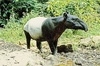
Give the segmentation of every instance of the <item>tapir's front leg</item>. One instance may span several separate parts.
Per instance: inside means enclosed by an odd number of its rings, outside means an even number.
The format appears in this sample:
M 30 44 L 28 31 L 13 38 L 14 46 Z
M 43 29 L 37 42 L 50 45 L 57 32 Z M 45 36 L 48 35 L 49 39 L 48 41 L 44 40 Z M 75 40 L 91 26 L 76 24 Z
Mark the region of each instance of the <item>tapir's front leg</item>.
M 57 41 L 55 41 L 51 40 L 53 41 L 48 41 L 49 46 L 53 55 L 55 55 L 57 52 Z
M 57 52 L 57 45 L 58 39 L 53 42 L 53 43 L 55 47 L 55 55 Z

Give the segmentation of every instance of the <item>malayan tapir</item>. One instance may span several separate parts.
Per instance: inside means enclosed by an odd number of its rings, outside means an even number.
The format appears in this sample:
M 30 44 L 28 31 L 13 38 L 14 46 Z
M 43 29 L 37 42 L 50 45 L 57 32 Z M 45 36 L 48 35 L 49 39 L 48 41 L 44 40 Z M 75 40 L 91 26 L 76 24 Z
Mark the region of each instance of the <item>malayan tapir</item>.
M 51 51 L 54 56 L 57 52 L 57 45 L 58 39 L 65 30 L 66 29 L 76 29 L 74 30 L 80 29 L 86 31 L 88 31 L 87 25 L 79 18 L 76 16 L 65 13 L 64 12 L 62 16 L 54 17 L 47 18 L 43 17 L 38 17 L 30 19 L 25 25 L 24 28 L 24 32 L 26 37 L 27 47 L 29 50 L 30 48 L 30 41 L 31 39 L 36 40 L 37 48 L 42 52 L 41 42 L 43 41 L 47 41 L 51 50 Z

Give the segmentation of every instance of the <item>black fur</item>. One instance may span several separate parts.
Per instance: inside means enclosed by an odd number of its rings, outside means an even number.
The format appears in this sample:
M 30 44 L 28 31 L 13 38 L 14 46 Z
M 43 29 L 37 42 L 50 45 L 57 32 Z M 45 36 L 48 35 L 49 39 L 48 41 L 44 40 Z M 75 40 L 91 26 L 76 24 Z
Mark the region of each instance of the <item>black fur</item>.
M 46 20 L 44 24 L 42 26 L 43 38 L 44 36 L 49 45 L 53 55 L 56 54 L 57 50 L 57 45 L 58 39 L 62 33 L 63 33 L 66 28 L 64 24 L 64 18 L 62 17 L 53 17 L 55 18 L 50 18 Z M 56 38 L 56 33 L 60 33 L 59 34 Z M 60 32 L 56 32 L 59 31 L 60 28 L 61 29 Z M 63 30 L 63 31 L 62 32 L 62 30 Z

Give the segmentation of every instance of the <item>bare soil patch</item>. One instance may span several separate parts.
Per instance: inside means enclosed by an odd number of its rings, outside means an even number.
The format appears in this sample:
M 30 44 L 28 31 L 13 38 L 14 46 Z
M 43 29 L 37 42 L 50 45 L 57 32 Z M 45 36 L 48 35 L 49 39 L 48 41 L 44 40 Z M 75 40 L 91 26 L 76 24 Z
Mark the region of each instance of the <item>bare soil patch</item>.
M 67 49 L 70 48 L 70 50 L 65 52 L 67 52 L 68 53 L 61 52 L 56 54 L 55 56 L 51 55 L 49 48 L 45 47 L 42 49 L 46 50 L 42 53 L 39 53 L 37 48 L 35 47 L 31 47 L 35 49 L 33 49 L 27 50 L 29 49 L 24 48 L 21 46 L 10 43 L 5 42 L 2 40 L 0 40 L 0 66 L 100 66 L 100 51 L 93 49 L 90 50 L 89 48 L 89 50 L 84 48 L 84 49 L 80 47 L 79 46 L 79 50 L 77 51 L 72 51 L 71 46 L 68 46 Z M 62 46 L 61 48 L 63 49 Z M 66 49 L 65 47 L 64 49 Z

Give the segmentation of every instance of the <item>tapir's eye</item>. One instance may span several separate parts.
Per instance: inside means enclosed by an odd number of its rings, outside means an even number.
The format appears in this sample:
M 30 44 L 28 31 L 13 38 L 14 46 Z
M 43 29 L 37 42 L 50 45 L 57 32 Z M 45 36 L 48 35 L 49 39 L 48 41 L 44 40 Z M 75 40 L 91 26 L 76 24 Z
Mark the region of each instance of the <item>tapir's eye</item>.
M 71 19 L 75 21 L 77 19 L 73 18 Z
M 79 19 L 75 18 L 72 18 L 72 20 L 77 21 Z
M 76 20 L 74 19 L 72 18 L 72 20 Z

